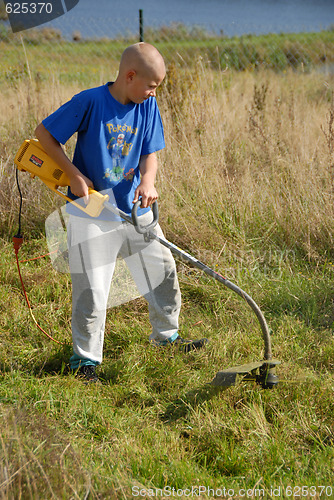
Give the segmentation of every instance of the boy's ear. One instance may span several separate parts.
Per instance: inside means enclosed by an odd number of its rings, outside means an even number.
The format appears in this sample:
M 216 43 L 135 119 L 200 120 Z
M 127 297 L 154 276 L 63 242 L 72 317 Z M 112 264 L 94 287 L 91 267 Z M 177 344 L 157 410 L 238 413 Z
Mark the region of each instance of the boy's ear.
M 134 70 L 129 70 L 126 74 L 126 80 L 129 82 L 131 82 L 134 78 L 136 75 L 136 71 Z

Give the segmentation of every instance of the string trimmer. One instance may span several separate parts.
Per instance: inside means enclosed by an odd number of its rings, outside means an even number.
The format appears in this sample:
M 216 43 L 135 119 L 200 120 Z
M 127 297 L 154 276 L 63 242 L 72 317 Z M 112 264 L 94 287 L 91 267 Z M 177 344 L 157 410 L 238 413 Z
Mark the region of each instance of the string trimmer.
M 104 208 L 118 215 L 124 220 L 134 225 L 137 232 L 143 235 L 147 242 L 152 239 L 156 240 L 169 249 L 182 260 L 198 268 L 236 293 L 247 302 L 257 317 L 261 330 L 264 343 L 264 359 L 259 361 L 219 371 L 210 384 L 216 387 L 227 387 L 235 384 L 237 379 L 252 380 L 259 384 L 264 388 L 271 388 L 278 384 L 278 378 L 275 374 L 275 367 L 279 362 L 272 359 L 271 339 L 267 323 L 260 308 L 248 294 L 236 285 L 197 259 L 164 238 L 155 234 L 152 230 L 158 222 L 158 206 L 156 201 L 152 206 L 153 218 L 151 223 L 145 226 L 141 226 L 137 213 L 141 200 L 135 203 L 130 217 L 108 201 L 109 197 L 90 188 L 89 195 L 89 201 L 87 205 L 74 201 L 62 192 L 59 188 L 69 186 L 70 182 L 66 174 L 47 154 L 37 139 L 24 141 L 15 157 L 14 162 L 19 170 L 29 172 L 32 177 L 38 176 L 49 188 L 62 197 L 75 205 L 87 214 L 93 217 L 98 217 Z

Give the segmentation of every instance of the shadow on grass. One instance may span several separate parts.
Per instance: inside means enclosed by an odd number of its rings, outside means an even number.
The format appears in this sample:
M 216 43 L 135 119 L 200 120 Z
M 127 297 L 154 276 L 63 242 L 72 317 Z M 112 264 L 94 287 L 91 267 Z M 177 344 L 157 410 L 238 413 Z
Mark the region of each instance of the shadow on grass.
M 203 403 L 211 399 L 216 396 L 223 391 L 230 387 L 215 387 L 207 384 L 199 388 L 189 391 L 183 396 L 171 402 L 167 407 L 164 413 L 160 415 L 160 419 L 165 423 L 171 423 L 176 421 L 187 416 L 193 409 L 199 406 Z
M 53 375 L 57 374 L 58 375 L 67 374 L 70 372 L 69 363 L 70 356 L 73 354 L 72 345 L 63 345 L 59 347 L 59 350 L 52 355 L 38 363 L 34 363 L 33 372 L 38 378 L 46 374 Z

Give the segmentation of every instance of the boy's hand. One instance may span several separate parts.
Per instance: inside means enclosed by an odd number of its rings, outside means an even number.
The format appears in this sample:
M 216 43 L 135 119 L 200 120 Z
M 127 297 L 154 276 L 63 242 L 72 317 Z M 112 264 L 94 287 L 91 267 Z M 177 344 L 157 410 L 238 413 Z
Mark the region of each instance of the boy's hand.
M 133 203 L 136 203 L 140 197 L 142 198 L 141 207 L 143 208 L 147 208 L 157 200 L 158 194 L 155 188 L 155 180 L 157 169 L 157 160 L 155 152 L 150 154 L 141 156 L 139 165 L 141 176 L 141 181 L 139 185 L 135 191 Z
M 92 181 L 82 174 L 66 155 L 60 144 L 49 132 L 41 122 L 37 127 L 35 131 L 36 136 L 47 153 L 53 159 L 68 176 L 70 180 L 70 186 L 72 194 L 75 196 L 84 198 L 85 203 L 88 204 L 89 198 L 89 192 L 88 194 L 89 187 L 93 187 Z
M 84 199 L 85 204 L 88 204 L 89 200 L 89 188 L 93 188 L 94 187 L 92 181 L 82 174 L 75 174 L 71 176 L 70 188 L 73 195 Z
M 134 200 L 133 198 L 133 203 L 135 203 L 139 200 L 140 196 L 142 200 L 141 202 L 141 206 L 142 208 L 146 208 L 148 207 L 156 201 L 158 197 L 158 194 L 154 186 L 155 185 L 147 184 L 142 181 L 139 185 L 135 191 Z

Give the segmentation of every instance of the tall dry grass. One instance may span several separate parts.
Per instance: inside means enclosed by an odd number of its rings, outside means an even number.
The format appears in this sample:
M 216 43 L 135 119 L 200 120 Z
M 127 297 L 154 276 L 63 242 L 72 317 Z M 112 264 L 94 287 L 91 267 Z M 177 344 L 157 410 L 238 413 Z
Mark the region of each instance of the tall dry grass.
M 13 161 L 16 153 L 24 140 L 33 137 L 36 125 L 45 117 L 80 90 L 77 86 L 70 85 L 66 87 L 62 86 L 52 75 L 49 81 L 43 83 L 38 80 L 22 79 L 1 88 L 0 113 L 0 187 L 1 191 L 0 206 L 0 236 L 6 239 L 11 237 L 17 228 L 18 220 L 19 194 L 16 183 L 16 169 Z M 39 232 L 43 230 L 45 217 L 61 203 L 59 199 L 45 188 L 40 181 L 30 179 L 29 175 L 20 173 L 19 179 L 23 197 L 23 214 L 22 219 L 28 232 Z M 73 148 L 73 140 L 68 143 L 67 150 L 70 155 Z
M 0 500 L 23 498 L 85 498 L 92 492 L 92 498 L 96 498 L 92 489 L 90 476 L 82 467 L 80 462 L 81 458 L 65 437 L 55 430 L 52 419 L 48 419 L 37 413 L 32 414 L 23 408 L 10 409 L 6 406 L 0 406 L 0 416 L 3 426 L 0 433 L 0 453 L 2 465 L 0 469 Z
M 220 252 L 226 243 L 240 250 L 249 244 L 255 244 L 294 249 L 311 260 L 330 256 L 333 247 L 334 131 L 333 77 L 320 74 L 256 72 L 248 73 L 214 72 L 200 59 L 195 70 L 182 70 L 170 65 L 167 78 L 158 97 L 165 127 L 166 149 L 160 153 L 161 167 L 158 180 L 160 194 L 161 218 L 168 234 L 187 246 L 196 245 L 198 249 L 210 246 L 214 252 Z M 2 90 L 4 98 L 0 104 L 0 179 L 1 187 L 0 220 L 3 236 L 14 231 L 17 217 L 18 198 L 14 175 L 13 158 L 22 140 L 32 136 L 37 122 L 82 88 L 73 85 L 63 86 L 53 77 L 51 81 L 23 80 Z M 60 202 L 36 180 L 32 181 L 25 176 L 22 185 L 25 200 L 24 221 L 28 228 L 42 228 L 45 217 Z M 68 147 L 69 155 L 73 147 L 72 140 Z
M 332 251 L 333 236 L 333 151 L 334 129 L 333 78 L 317 74 L 231 73 L 218 74 L 207 71 L 203 64 L 199 64 L 197 74 L 181 74 L 174 71 L 165 85 L 162 101 L 167 143 L 167 148 L 162 154 L 163 167 L 160 173 L 160 188 L 165 209 L 175 223 L 177 233 L 183 232 L 190 242 L 200 239 L 203 244 L 209 234 L 211 244 L 218 249 L 226 239 L 241 246 L 255 240 L 263 244 L 294 248 L 312 260 Z

